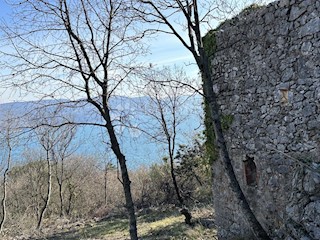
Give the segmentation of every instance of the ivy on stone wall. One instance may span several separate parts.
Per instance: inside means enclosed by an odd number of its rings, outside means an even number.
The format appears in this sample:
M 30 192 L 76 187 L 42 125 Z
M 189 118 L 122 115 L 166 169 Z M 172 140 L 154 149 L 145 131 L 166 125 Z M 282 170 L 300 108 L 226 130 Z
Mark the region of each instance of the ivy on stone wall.
M 210 111 L 209 108 L 208 104 L 206 100 L 204 100 L 204 111 L 205 115 L 204 122 L 205 127 L 204 134 L 206 138 L 205 145 L 205 154 L 206 164 L 211 165 L 211 163 L 217 159 L 219 155 L 217 147 L 215 141 L 215 136 L 213 127 L 213 123 L 212 123 L 209 111 Z
M 204 121 L 205 127 L 204 133 L 206 138 L 205 145 L 206 154 L 205 155 L 207 164 L 211 164 L 214 161 L 218 159 L 219 155 L 215 140 L 215 136 L 213 128 L 213 124 L 210 117 L 208 104 L 205 101 L 204 106 L 205 117 Z M 225 132 L 229 129 L 232 124 L 234 117 L 231 115 L 222 115 L 221 118 L 221 122 L 222 128 Z
M 205 155 L 206 163 L 209 165 L 218 158 L 218 151 L 215 142 L 215 137 L 213 129 L 213 124 L 211 120 L 209 106 L 206 100 L 205 98 L 203 104 L 205 116 L 204 117 L 204 123 L 205 127 L 204 134 L 206 138 L 205 144 L 205 148 L 206 152 Z M 202 39 L 205 52 L 209 58 L 209 61 L 211 61 L 216 50 L 216 37 L 215 35 L 216 31 L 214 30 L 210 30 Z
M 209 58 L 209 60 L 211 60 L 215 52 L 217 47 L 216 44 L 216 39 L 215 35 L 216 33 L 216 29 L 212 30 L 211 30 L 203 37 L 202 41 L 203 41 L 204 50 L 205 50 L 207 55 Z
M 219 155 L 217 147 L 215 141 L 215 136 L 213 128 L 213 123 L 212 123 L 209 111 L 209 107 L 207 102 L 204 98 L 204 109 L 205 117 L 204 121 L 205 127 L 204 133 L 206 138 L 205 144 L 206 154 L 206 160 L 207 164 L 211 164 L 213 161 L 217 160 Z M 216 42 L 216 38 L 215 33 L 216 33 L 216 29 L 214 30 L 210 30 L 203 38 L 203 45 L 206 52 L 207 56 L 209 56 L 209 61 L 211 61 L 217 48 Z M 233 121 L 233 116 L 231 115 L 222 115 L 221 118 L 221 122 L 223 130 L 228 130 L 231 125 Z

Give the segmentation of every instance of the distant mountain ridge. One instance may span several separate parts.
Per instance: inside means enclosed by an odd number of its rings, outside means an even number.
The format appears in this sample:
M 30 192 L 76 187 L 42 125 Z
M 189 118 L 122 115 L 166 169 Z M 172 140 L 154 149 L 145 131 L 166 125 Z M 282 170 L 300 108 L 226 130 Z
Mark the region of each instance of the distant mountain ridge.
M 145 123 L 156 128 L 157 122 L 145 113 L 141 111 L 141 106 L 146 107 L 148 103 L 148 97 L 137 97 L 133 98 L 117 96 L 110 99 L 110 106 L 112 117 L 115 121 L 114 123 L 122 149 L 127 159 L 129 168 L 133 168 L 158 162 L 166 155 L 163 144 L 154 141 L 141 131 L 136 128 L 129 128 L 120 125 L 122 118 L 129 122 L 133 126 L 138 126 L 143 128 Z M 72 102 L 62 99 L 60 100 L 48 100 L 24 102 L 16 102 L 0 104 L 0 121 L 2 121 L 7 117 L 23 118 L 30 119 L 35 116 L 42 117 L 52 114 L 56 114 L 60 120 L 63 118 L 82 123 L 103 123 L 102 119 L 93 106 L 84 101 L 76 102 Z M 200 96 L 184 96 L 185 100 L 180 112 L 181 118 L 184 119 L 178 127 L 177 144 L 187 144 L 197 132 L 202 131 L 202 100 Z M 108 143 L 108 137 L 105 129 L 88 125 L 78 126 L 75 142 L 81 145 L 77 151 L 78 154 L 85 154 L 89 155 L 106 154 L 106 158 L 114 159 L 112 154 L 104 142 Z

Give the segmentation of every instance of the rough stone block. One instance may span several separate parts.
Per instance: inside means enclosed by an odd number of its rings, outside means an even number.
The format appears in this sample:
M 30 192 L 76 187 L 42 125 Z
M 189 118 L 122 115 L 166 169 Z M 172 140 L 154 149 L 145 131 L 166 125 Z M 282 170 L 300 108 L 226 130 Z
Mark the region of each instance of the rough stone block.
M 290 11 L 289 21 L 293 21 L 297 19 L 308 10 L 305 8 L 301 8 L 297 6 L 293 6 Z

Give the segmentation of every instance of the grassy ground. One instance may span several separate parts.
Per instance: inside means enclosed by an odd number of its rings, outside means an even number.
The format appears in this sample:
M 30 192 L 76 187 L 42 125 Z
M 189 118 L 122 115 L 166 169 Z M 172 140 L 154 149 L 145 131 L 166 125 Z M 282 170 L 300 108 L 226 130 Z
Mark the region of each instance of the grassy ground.
M 192 240 L 211 239 L 215 239 L 216 233 L 212 218 L 212 209 L 202 209 L 204 208 L 192 211 L 194 226 L 190 227 L 185 224 L 183 216 L 176 210 L 151 210 L 137 215 L 138 229 L 139 239 L 144 240 L 156 240 L 175 239 L 179 240 L 188 239 Z M 87 239 L 124 240 L 129 239 L 128 226 L 128 221 L 123 217 L 114 217 L 99 221 L 92 221 L 62 226 L 57 223 L 49 229 L 44 229 L 42 233 L 38 233 L 28 238 L 22 238 L 25 239 L 31 239 L 42 240 L 46 239 L 51 240 L 72 240 Z M 15 239 L 23 239 L 21 238 L 12 238 Z

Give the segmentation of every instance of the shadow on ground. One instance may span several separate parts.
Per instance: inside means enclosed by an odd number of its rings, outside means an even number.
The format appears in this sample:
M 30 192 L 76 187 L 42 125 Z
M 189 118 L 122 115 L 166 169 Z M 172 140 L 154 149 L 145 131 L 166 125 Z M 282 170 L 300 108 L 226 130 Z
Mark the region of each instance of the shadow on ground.
M 216 232 L 215 228 L 212 228 L 212 224 L 208 224 L 208 222 L 199 219 L 194 219 L 194 226 L 187 226 L 184 222 L 184 218 L 175 211 L 151 211 L 153 212 L 139 213 L 137 216 L 139 237 L 143 240 L 152 240 L 157 239 L 161 240 L 170 239 L 215 239 Z M 45 237 L 29 238 L 36 240 L 62 240 L 97 239 L 122 240 L 129 239 L 128 226 L 128 220 L 123 218 L 110 218 L 100 221 L 87 224 L 72 229 L 67 231 L 55 233 Z M 209 223 L 211 223 L 210 219 Z
M 115 220 L 109 220 L 101 221 L 101 222 L 89 225 L 85 225 L 84 227 L 63 232 L 56 233 L 50 236 L 34 238 L 31 239 L 38 240 L 70 240 L 89 239 L 93 238 L 96 239 L 101 238 L 104 236 L 119 232 L 127 231 L 128 225 L 128 221 L 124 219 L 117 219 Z
M 186 226 L 182 227 L 181 223 L 174 223 L 161 228 L 155 229 L 157 230 L 150 229 L 147 234 L 141 235 L 140 236 L 142 240 L 152 240 L 156 239 L 158 240 L 173 239 L 179 237 L 180 240 L 182 236 L 183 237 L 187 237 L 182 233 L 185 231 Z
M 168 210 L 160 211 L 151 210 L 146 212 L 137 214 L 137 216 L 138 220 L 145 223 L 149 223 L 157 221 L 164 219 L 168 217 L 175 216 L 179 215 L 178 211 L 172 211 Z

